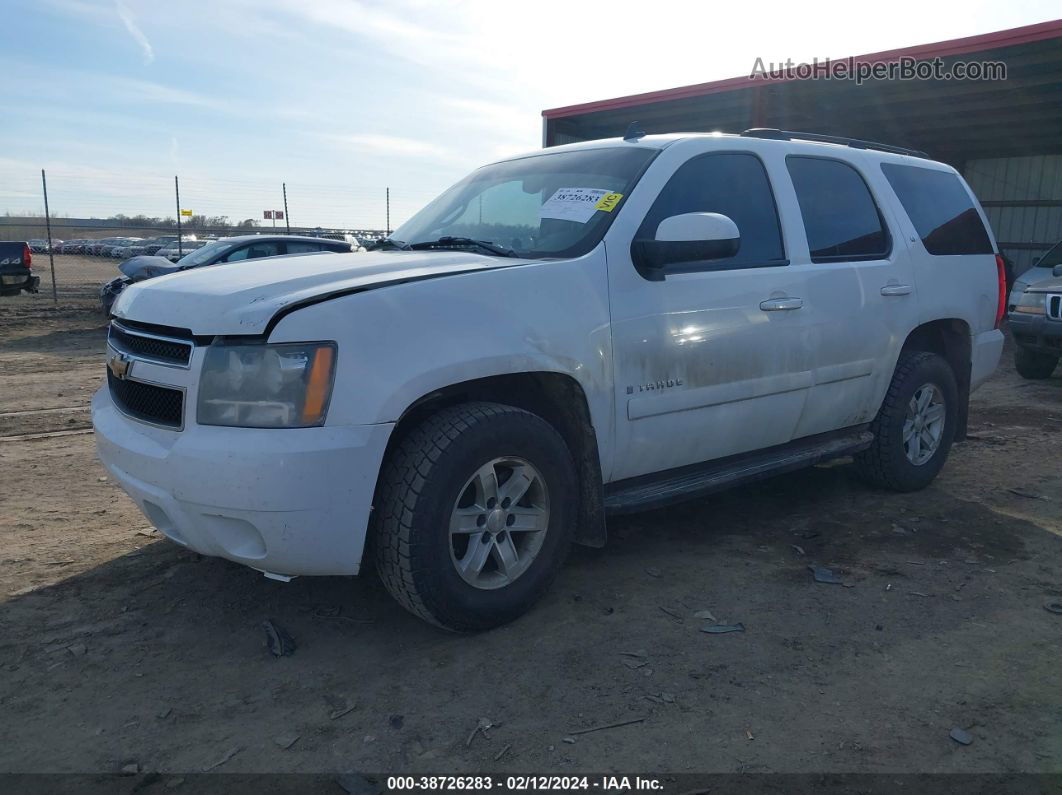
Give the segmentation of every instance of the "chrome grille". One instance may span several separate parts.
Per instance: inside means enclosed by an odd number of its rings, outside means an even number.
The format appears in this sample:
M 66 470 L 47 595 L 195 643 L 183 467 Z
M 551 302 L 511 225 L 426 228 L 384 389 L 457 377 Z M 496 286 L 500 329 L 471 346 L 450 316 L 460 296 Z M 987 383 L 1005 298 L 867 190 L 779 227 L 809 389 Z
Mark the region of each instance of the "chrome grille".
M 116 322 L 112 322 L 109 330 L 108 339 L 113 348 L 137 357 L 151 360 L 166 364 L 172 364 L 187 367 L 190 361 L 193 347 L 192 341 L 160 335 L 126 327 Z
M 112 399 L 120 410 L 127 415 L 146 422 L 180 430 L 183 423 L 183 404 L 184 394 L 183 390 L 164 387 L 133 380 L 116 378 L 109 370 L 107 374 L 109 388 Z

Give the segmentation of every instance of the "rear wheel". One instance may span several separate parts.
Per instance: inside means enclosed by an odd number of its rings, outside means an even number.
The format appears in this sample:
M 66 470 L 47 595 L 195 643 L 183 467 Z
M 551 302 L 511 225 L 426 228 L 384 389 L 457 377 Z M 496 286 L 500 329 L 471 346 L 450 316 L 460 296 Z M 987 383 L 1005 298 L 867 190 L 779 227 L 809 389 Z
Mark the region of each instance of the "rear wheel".
M 1022 377 L 1036 380 L 1050 378 L 1060 357 L 1023 348 L 1019 346 L 1015 351 L 1015 368 Z
M 404 607 L 429 622 L 457 631 L 489 629 L 519 617 L 545 592 L 565 558 L 570 543 L 576 475 L 570 454 L 561 436 L 540 417 L 517 408 L 491 403 L 472 403 L 441 410 L 405 435 L 388 455 L 375 500 L 376 565 L 386 588 Z
M 874 437 L 872 446 L 855 457 L 857 470 L 863 478 L 874 485 L 901 492 L 918 490 L 928 485 L 943 467 L 954 436 L 958 411 L 958 392 L 953 371 L 945 359 L 936 354 L 914 351 L 901 354 L 891 383 L 881 408 L 871 427 Z

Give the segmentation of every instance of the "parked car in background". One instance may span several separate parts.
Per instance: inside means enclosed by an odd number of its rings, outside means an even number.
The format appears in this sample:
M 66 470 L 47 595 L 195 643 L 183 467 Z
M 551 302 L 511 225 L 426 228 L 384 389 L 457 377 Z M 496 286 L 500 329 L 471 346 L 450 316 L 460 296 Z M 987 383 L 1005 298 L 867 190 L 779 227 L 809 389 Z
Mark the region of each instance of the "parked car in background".
M 170 244 L 176 242 L 178 238 L 176 235 L 164 235 L 147 240 L 142 243 L 132 247 L 130 256 L 155 255 L 161 249 L 166 247 Z M 186 241 L 195 240 L 196 235 L 182 235 L 182 240 Z
M 1057 266 L 1062 264 L 1062 241 L 1060 241 L 1045 254 L 1034 260 L 1033 266 L 1018 276 L 1013 283 L 1012 292 L 1014 296 L 1021 296 L 1028 287 L 1053 278 L 1053 269 Z
M 30 239 L 28 244 L 32 253 L 48 253 L 48 241 L 43 239 Z
M 64 241 L 53 237 L 50 250 L 51 253 L 60 253 L 60 248 L 64 245 Z
M 223 263 L 238 262 L 246 260 L 327 252 L 340 253 L 353 251 L 350 243 L 303 236 L 274 235 L 245 235 L 211 241 L 174 262 L 161 255 L 170 250 L 164 249 L 154 256 L 136 256 L 122 263 L 119 268 L 123 275 L 103 285 L 100 292 L 101 307 L 106 314 L 110 314 L 111 307 L 118 296 L 129 284 L 184 270 Z
M 114 258 L 120 258 L 124 250 L 142 241 L 142 238 L 137 238 L 122 238 L 109 248 L 105 255 Z
M 87 241 L 84 239 L 72 239 L 74 240 L 65 241 L 61 247 L 60 253 L 65 254 L 80 254 L 84 245 Z
M 194 251 L 199 249 L 213 241 L 204 239 L 202 240 L 182 240 L 179 246 L 177 242 L 171 243 L 157 251 L 154 256 L 163 257 L 171 262 L 175 263 L 183 257 Z
M 30 245 L 26 242 L 14 242 L 0 242 L 0 296 L 10 296 L 17 295 L 22 291 L 35 293 L 38 289 L 39 283 L 39 277 L 32 275 L 32 254 Z
M 1008 323 L 1016 344 L 1015 355 L 1015 369 L 1025 379 L 1045 379 L 1051 377 L 1062 354 L 1062 264 L 1057 264 L 1047 272 L 1048 278 L 1039 280 L 1028 286 L 1020 294 L 1012 292 Z
M 285 581 L 296 575 L 356 575 L 374 563 L 384 587 L 411 613 L 449 630 L 484 630 L 516 619 L 547 591 L 573 542 L 600 547 L 606 542 L 605 515 L 645 510 L 847 455 L 861 477 L 878 488 L 910 493 L 931 484 L 965 430 L 970 396 L 995 370 L 1005 340 L 999 328 L 1006 306 L 1003 264 L 978 201 L 955 168 L 896 147 L 772 130 L 750 130 L 742 135 L 663 135 L 559 146 L 485 166 L 448 189 L 367 254 L 287 258 L 190 272 L 135 285 L 114 305 L 105 382 L 92 401 L 94 436 L 102 463 L 161 532 L 188 549 L 233 560 Z

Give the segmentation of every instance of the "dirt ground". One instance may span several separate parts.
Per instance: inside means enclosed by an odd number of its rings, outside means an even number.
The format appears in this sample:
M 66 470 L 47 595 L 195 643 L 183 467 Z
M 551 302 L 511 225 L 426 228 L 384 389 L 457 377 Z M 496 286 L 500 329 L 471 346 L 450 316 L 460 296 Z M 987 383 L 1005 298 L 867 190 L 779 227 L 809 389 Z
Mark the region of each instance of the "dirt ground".
M 1062 374 L 1045 383 L 1026 382 L 1015 375 L 1009 348 L 998 373 L 974 398 L 970 440 L 956 447 L 940 479 L 923 493 L 896 496 L 859 485 L 845 464 L 816 468 L 685 505 L 612 521 L 605 550 L 576 549 L 548 597 L 519 622 L 483 635 L 457 636 L 429 627 L 395 605 L 372 576 L 274 582 L 238 565 L 194 555 L 157 536 L 96 460 L 86 407 L 103 374 L 104 320 L 95 307 L 95 288 L 116 272 L 112 261 L 59 256 L 59 306 L 52 305 L 46 255 L 35 260 L 45 278 L 42 293 L 0 302 L 0 772 L 114 772 L 133 762 L 145 771 L 598 772 L 1062 772 L 1062 617 L 1043 608 L 1062 596 Z M 267 617 L 287 629 L 299 646 L 291 657 L 270 657 L 261 624 Z M 695 611 L 746 625 L 745 633 L 705 634 Z M 807 568 L 810 563 L 834 567 L 845 585 L 815 584 Z M 966 747 L 948 737 L 956 726 L 974 737 Z M 637 719 L 625 726 L 577 735 L 580 729 Z M 472 736 L 484 717 L 494 726 Z

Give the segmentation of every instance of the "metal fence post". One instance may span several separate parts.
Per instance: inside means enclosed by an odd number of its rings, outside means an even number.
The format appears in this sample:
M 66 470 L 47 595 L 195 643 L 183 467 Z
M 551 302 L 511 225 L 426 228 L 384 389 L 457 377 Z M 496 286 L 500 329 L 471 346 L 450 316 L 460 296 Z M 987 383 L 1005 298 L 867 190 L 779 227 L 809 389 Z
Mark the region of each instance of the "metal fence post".
M 391 232 L 390 223 L 390 194 L 389 187 L 386 187 L 386 236 L 390 236 Z
M 57 290 L 56 277 L 54 263 L 54 256 L 50 223 L 50 214 L 45 171 L 43 168 L 41 171 L 46 220 L 46 225 L 52 282 L 53 304 L 57 306 Z
M 181 227 L 181 208 L 179 196 L 179 187 L 178 176 L 175 174 L 174 181 L 175 187 L 176 205 L 177 213 L 176 217 L 178 237 L 178 245 L 179 259 L 183 257 L 183 249 Z
M 284 212 L 286 224 L 286 233 L 290 235 L 291 234 L 290 223 L 290 218 L 288 209 L 288 205 L 286 193 L 286 183 L 282 183 L 283 198 L 284 206 Z

